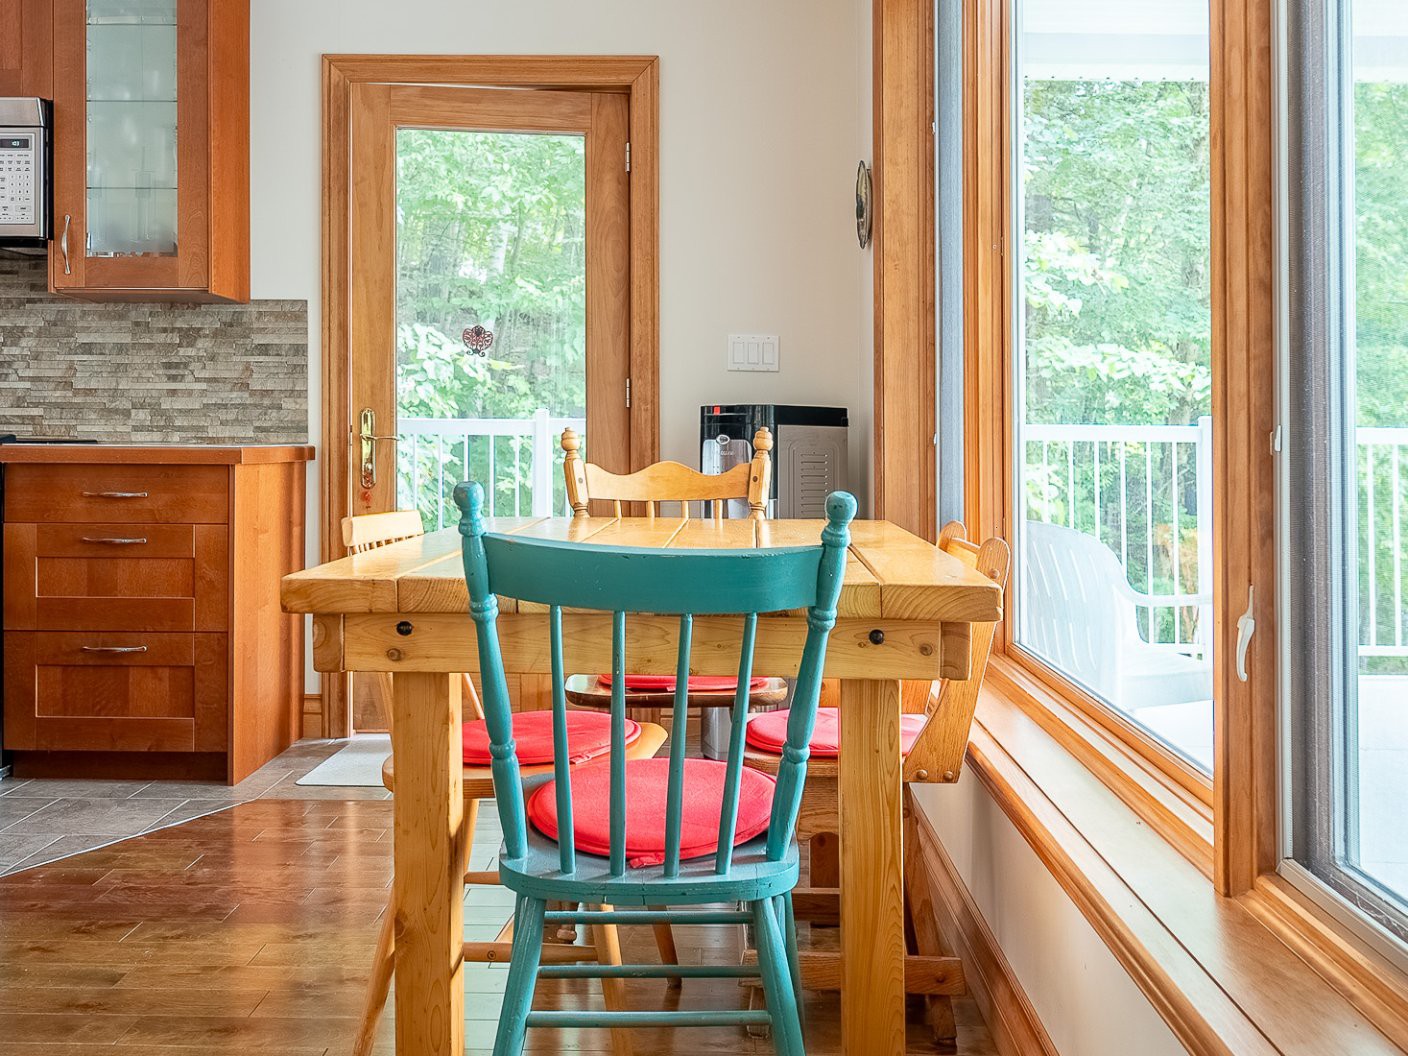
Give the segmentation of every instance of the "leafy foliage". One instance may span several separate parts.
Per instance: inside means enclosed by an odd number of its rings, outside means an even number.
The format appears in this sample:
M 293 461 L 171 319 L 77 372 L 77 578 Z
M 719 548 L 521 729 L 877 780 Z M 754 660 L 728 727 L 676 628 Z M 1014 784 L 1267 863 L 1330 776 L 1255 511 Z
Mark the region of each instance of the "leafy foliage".
M 481 418 L 528 419 L 541 407 L 556 417 L 582 417 L 585 412 L 585 160 L 582 136 L 406 129 L 397 137 L 396 346 L 398 415 L 403 418 Z M 473 478 L 486 483 L 495 512 L 524 513 L 531 504 L 531 450 L 521 437 L 450 438 L 402 443 L 400 464 L 400 501 L 418 506 L 428 527 L 452 523 L 457 515 L 448 496 L 455 481 Z M 484 357 L 471 354 L 462 341 L 463 330 L 478 324 L 494 332 L 494 344 Z
M 1365 426 L 1408 427 L 1408 83 L 1362 83 L 1355 85 L 1355 210 L 1357 219 L 1355 275 L 1356 359 L 1358 424 Z
M 560 416 L 581 416 L 585 407 L 585 184 L 584 141 L 581 136 L 406 129 L 399 132 L 397 144 L 397 349 L 399 414 L 410 417 L 473 417 L 526 418 L 541 406 Z M 495 342 L 486 359 L 469 354 L 459 335 L 477 323 L 495 332 Z
M 1208 413 L 1210 402 L 1210 347 L 1208 87 L 1201 82 L 1027 81 L 1024 96 L 1022 169 L 1025 244 L 1024 309 L 1027 421 L 1034 422 L 1100 424 L 1187 424 Z

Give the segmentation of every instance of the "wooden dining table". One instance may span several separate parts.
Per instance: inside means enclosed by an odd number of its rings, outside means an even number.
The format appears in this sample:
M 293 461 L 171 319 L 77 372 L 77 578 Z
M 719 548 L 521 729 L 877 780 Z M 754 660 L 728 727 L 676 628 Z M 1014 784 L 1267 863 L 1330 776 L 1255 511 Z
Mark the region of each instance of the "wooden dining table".
M 461 1056 L 464 1050 L 463 899 L 467 849 L 462 834 L 460 679 L 450 675 L 479 670 L 456 529 L 446 529 L 291 574 L 282 581 L 284 609 L 313 615 L 314 667 L 323 672 L 393 672 L 394 842 L 396 925 L 395 1002 L 396 1052 L 402 1056 Z M 840 679 L 840 895 L 843 1051 L 854 1056 L 902 1055 L 905 1033 L 905 946 L 902 873 L 901 681 L 968 676 L 970 625 L 1002 618 L 999 586 L 924 540 L 887 521 L 853 521 L 844 583 L 826 659 L 825 676 Z M 659 549 L 790 546 L 818 544 L 824 521 L 655 518 L 490 518 L 488 531 L 586 543 Z M 543 607 L 500 598 L 499 634 L 506 672 L 528 676 L 549 673 L 548 622 Z M 782 677 L 795 676 L 806 631 L 805 612 L 770 614 L 758 619 L 754 673 Z M 638 615 L 627 620 L 627 667 L 641 674 L 674 674 L 677 619 Z M 564 613 L 565 663 L 570 672 L 610 670 L 611 614 Z M 738 617 L 708 617 L 694 620 L 694 674 L 735 675 L 738 662 Z

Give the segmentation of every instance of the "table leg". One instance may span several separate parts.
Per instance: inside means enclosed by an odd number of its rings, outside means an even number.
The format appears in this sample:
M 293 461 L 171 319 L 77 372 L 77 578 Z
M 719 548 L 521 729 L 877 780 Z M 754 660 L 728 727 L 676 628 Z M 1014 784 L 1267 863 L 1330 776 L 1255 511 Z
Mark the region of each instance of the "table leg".
M 840 721 L 841 919 L 844 983 L 842 991 L 842 1050 L 848 1056 L 902 1056 L 905 1048 L 905 1023 L 901 755 L 900 732 L 900 685 L 899 681 L 844 680 L 841 687 Z
M 407 672 L 394 677 L 394 844 L 396 924 L 395 1002 L 396 1052 L 402 1056 L 462 1056 L 464 1051 L 463 920 L 463 884 L 468 848 L 464 833 L 460 677 Z

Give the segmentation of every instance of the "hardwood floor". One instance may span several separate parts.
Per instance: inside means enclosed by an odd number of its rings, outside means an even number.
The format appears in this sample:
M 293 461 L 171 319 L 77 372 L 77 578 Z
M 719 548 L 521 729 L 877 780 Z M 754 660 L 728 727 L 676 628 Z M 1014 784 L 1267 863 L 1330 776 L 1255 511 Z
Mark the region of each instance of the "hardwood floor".
M 265 1056 L 332 1056 L 348 1052 L 390 874 L 390 802 L 262 799 L 0 879 L 0 1056 L 166 1056 L 231 1053 Z M 770 1042 L 724 1029 L 635 1033 L 639 1056 L 771 1053 Z M 468 1054 L 488 1054 L 506 973 L 503 968 L 475 965 L 467 971 Z M 728 1007 L 746 1000 L 735 981 L 688 981 L 680 991 L 667 992 L 659 981 L 632 984 L 633 1007 Z M 739 955 L 736 928 L 683 929 L 678 937 L 682 961 L 733 960 Z M 807 994 L 808 1052 L 815 1056 L 839 1053 L 838 1007 L 833 995 Z M 503 889 L 476 889 L 466 901 L 467 937 L 493 937 L 510 910 L 510 901 Z M 610 1053 L 610 1037 L 604 1031 L 536 1031 L 529 1032 L 529 1052 Z M 539 1007 L 600 1007 L 595 983 L 543 983 L 537 997 Z M 987 1056 L 996 1052 L 971 1002 L 959 1002 L 962 1056 Z M 474 852 L 475 868 L 486 867 L 499 839 L 492 811 L 486 809 Z M 624 929 L 628 956 L 655 957 L 648 929 Z M 393 1024 L 389 1007 L 380 1028 L 378 1053 L 392 1054 Z M 917 1023 L 911 1031 L 911 1053 L 934 1052 Z M 835 932 L 818 930 L 818 941 L 835 941 Z

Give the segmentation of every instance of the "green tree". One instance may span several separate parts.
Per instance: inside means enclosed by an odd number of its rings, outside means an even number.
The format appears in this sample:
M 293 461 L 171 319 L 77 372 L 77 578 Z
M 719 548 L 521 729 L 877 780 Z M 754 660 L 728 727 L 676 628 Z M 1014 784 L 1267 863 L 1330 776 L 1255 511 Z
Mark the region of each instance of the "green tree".
M 1027 81 L 1024 94 L 1022 168 L 1025 253 L 1024 333 L 1027 421 L 1052 423 L 1187 424 L 1208 413 L 1210 402 L 1210 348 L 1208 88 L 1204 82 L 1054 81 Z
M 397 136 L 396 341 L 398 415 L 402 418 L 528 418 L 541 408 L 560 418 L 585 415 L 585 162 L 582 136 L 404 129 Z M 527 443 L 519 437 L 452 438 L 402 443 L 400 465 L 401 498 L 416 503 L 429 527 L 455 520 L 448 492 L 455 481 L 472 478 L 487 483 L 499 512 L 524 510 L 531 505 L 531 459 Z M 485 357 L 470 353 L 462 333 L 477 324 L 493 332 L 493 344 Z

